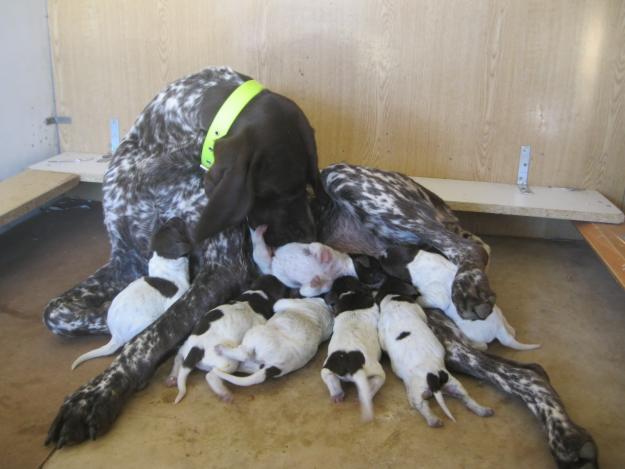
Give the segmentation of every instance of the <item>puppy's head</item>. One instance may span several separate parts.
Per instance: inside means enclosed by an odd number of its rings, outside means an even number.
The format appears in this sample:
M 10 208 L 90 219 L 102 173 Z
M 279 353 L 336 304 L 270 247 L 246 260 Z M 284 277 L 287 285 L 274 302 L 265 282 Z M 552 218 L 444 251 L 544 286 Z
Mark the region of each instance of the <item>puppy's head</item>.
M 374 303 L 373 297 L 370 290 L 361 282 L 357 278 L 349 276 L 344 276 L 336 279 L 333 284 L 331 290 L 324 296 L 324 300 L 333 310 L 335 314 L 339 314 L 345 311 L 352 311 L 371 307 Z
M 375 289 L 380 287 L 387 277 L 386 273 L 383 271 L 379 261 L 370 256 L 359 254 L 351 254 L 350 256 L 354 265 L 358 279 L 367 287 Z
M 412 303 L 416 302 L 416 301 L 419 296 L 419 290 L 411 284 L 395 277 L 388 277 L 379 290 L 376 296 L 376 302 L 379 304 L 387 295 L 392 295 L 394 300 L 399 301 L 404 301 Z
M 268 296 L 269 300 L 273 303 L 279 299 L 287 297 L 290 290 L 273 275 L 263 275 L 259 277 L 252 283 L 251 290 L 259 290 L 264 292 Z
M 397 245 L 388 248 L 383 256 L 380 257 L 379 261 L 382 269 L 388 274 L 394 277 L 399 278 L 406 282 L 411 282 L 410 274 L 406 266 L 414 259 L 420 248 L 416 245 Z
M 264 239 L 269 246 L 276 247 L 293 241 L 310 242 L 316 238 L 316 228 L 310 207 L 307 186 L 311 186 L 316 194 L 322 191 L 317 164 L 317 154 L 313 131 L 302 111 L 290 100 L 269 91 L 262 91 L 240 114 L 227 136 L 217 141 L 215 147 L 215 163 L 205 176 L 204 185 L 209 201 L 202 214 L 196 229 L 196 240 L 200 241 L 216 234 L 226 228 L 241 223 L 246 217 L 252 229 L 262 225 L 269 225 Z
M 162 257 L 170 259 L 176 259 L 188 255 L 192 249 L 192 243 L 185 223 L 180 217 L 174 217 L 166 222 L 157 230 L 152 239 L 152 250 Z

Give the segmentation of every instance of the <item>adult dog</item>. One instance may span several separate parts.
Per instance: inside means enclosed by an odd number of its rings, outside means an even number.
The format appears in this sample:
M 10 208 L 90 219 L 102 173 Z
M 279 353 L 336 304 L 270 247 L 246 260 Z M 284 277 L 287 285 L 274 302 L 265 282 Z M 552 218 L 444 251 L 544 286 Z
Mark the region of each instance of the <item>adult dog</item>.
M 253 264 L 247 226 L 269 225 L 265 241 L 275 247 L 292 241 L 309 242 L 316 238 L 340 250 L 380 256 L 388 246 L 426 242 L 459 266 L 453 288 L 453 299 L 462 317 L 476 319 L 488 316 L 495 299 L 483 269 L 489 257 L 480 240 L 461 228 L 457 219 L 441 199 L 403 175 L 343 164 L 331 166 L 318 175 L 314 134 L 302 111 L 292 101 L 265 89 L 242 111 L 228 135 L 217 142 L 215 164 L 207 174 L 199 167 L 199 157 L 205 134 L 214 114 L 231 91 L 248 78 L 227 68 L 210 68 L 172 83 L 148 104 L 114 154 L 103 184 L 105 222 L 112 245 L 111 261 L 86 280 L 49 303 L 44 314 L 45 325 L 55 334 L 76 335 L 106 332 L 105 315 L 111 299 L 131 281 L 146 273 L 149 239 L 163 220 L 180 216 L 195 234 L 198 245 L 192 260 L 193 281 L 189 291 L 156 322 L 132 340 L 105 371 L 67 397 L 49 431 L 47 442 L 60 446 L 95 438 L 108 430 L 130 396 L 147 383 L 160 361 L 187 337 L 202 314 L 238 295 L 258 273 Z M 473 350 L 453 323 L 440 313 L 431 310 L 427 319 L 447 351 L 447 367 L 476 376 L 523 400 L 543 424 L 555 459 L 563 465 L 580 465 L 596 461 L 596 448 L 590 436 L 569 418 L 541 366 L 523 365 Z M 315 197 L 306 192 L 309 184 Z

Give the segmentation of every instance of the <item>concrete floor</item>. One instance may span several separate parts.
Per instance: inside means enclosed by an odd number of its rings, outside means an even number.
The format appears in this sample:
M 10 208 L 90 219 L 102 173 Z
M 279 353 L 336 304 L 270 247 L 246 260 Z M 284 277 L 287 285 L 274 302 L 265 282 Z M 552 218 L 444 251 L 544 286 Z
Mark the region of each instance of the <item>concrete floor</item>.
M 376 421 L 361 425 L 355 392 L 350 387 L 345 404 L 331 405 L 319 374 L 324 352 L 304 369 L 284 378 L 251 388 L 235 388 L 235 401 L 230 405 L 221 403 L 210 392 L 199 372 L 190 376 L 188 397 L 176 407 L 172 403 L 176 391 L 162 386 L 170 363 L 160 368 L 152 384 L 130 401 L 110 433 L 97 441 L 57 451 L 45 466 L 50 468 L 149 467 L 409 467 L 554 467 L 540 426 L 520 402 L 466 377 L 460 377 L 476 400 L 495 409 L 497 415 L 487 420 L 474 416 L 453 400 L 447 401 L 458 422 L 445 421 L 443 429 L 429 429 L 415 411 L 409 409 L 402 385 L 387 366 L 387 382 L 375 399 Z M 507 238 L 489 238 L 494 254 L 490 277 L 501 306 L 523 341 L 543 343 L 543 349 L 518 353 L 494 344 L 490 349 L 507 357 L 544 364 L 572 417 L 591 432 L 599 446 L 601 467 L 625 467 L 625 407 L 621 404 L 625 389 L 625 292 L 620 289 L 588 247 L 581 242 L 560 242 Z M 68 367 L 76 356 L 107 341 L 104 336 L 69 340 L 53 336 L 42 326 L 41 311 L 50 298 L 75 284 L 107 260 L 108 247 L 99 209 L 45 213 L 0 236 L 0 354 L 3 358 L 0 385 L 0 466 L 9 468 L 36 467 L 50 451 L 42 445 L 46 432 L 64 396 L 106 367 L 107 359 L 92 360 L 73 372 Z

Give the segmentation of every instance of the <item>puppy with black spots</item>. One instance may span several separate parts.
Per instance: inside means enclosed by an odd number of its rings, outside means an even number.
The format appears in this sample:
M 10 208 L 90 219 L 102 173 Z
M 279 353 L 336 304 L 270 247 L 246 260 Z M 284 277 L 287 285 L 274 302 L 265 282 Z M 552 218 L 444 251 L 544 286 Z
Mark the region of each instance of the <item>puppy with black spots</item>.
M 350 256 L 318 242 L 306 243 L 300 243 L 294 242 L 283 245 L 274 250 L 270 249 L 264 241 L 264 234 L 267 229 L 267 225 L 261 225 L 255 229 L 251 229 L 251 238 L 253 245 L 253 259 L 263 273 L 275 275 L 281 282 L 291 288 L 298 288 L 301 296 L 306 297 L 314 297 L 328 292 L 335 279 L 344 276 L 350 276 L 358 278 L 366 283 L 378 281 L 378 274 L 381 270 L 374 259 L 361 255 Z
M 268 275 L 259 277 L 252 285 L 250 290 L 245 291 L 236 301 L 226 304 L 212 310 L 203 317 L 177 353 L 173 367 L 167 380 L 167 384 L 172 386 L 177 383 L 179 391 L 174 403 L 180 402 L 186 393 L 186 379 L 194 367 L 208 372 L 205 378 L 209 386 L 224 402 L 232 401 L 232 395 L 214 371 L 216 369 L 229 373 L 237 370 L 240 362 L 215 353 L 215 346 L 219 345 L 235 347 L 240 344 L 246 332 L 254 326 L 265 324 L 273 315 L 273 306 L 277 300 L 286 296 L 288 290 L 276 277 Z
M 274 314 L 265 324 L 253 327 L 246 333 L 239 347 L 232 347 L 220 344 L 215 347 L 217 354 L 241 363 L 239 370 L 252 373 L 244 377 L 235 376 L 217 369 L 212 370 L 218 377 L 235 385 L 248 386 L 261 383 L 271 377 L 281 377 L 306 365 L 316 354 L 320 344 L 329 338 L 332 333 L 333 317 L 329 308 L 322 298 L 304 298 L 300 299 L 281 299 L 274 304 Z
M 480 405 L 471 398 L 460 382 L 449 373 L 445 367 L 445 349 L 427 325 L 425 313 L 416 301 L 418 293 L 414 286 L 390 276 L 380 289 L 376 298 L 380 306 L 380 318 L 378 328 L 381 348 L 389 355 L 393 371 L 404 383 L 411 406 L 420 412 L 430 427 L 441 427 L 443 422 L 431 411 L 427 399 L 433 395 L 444 412 L 452 420 L 456 421 L 448 409 L 442 396 L 442 392 L 458 398 L 473 412 L 482 417 L 493 415 L 493 410 Z
M 361 406 L 361 416 L 364 421 L 373 420 L 373 398 L 385 382 L 385 373 L 380 363 L 381 349 L 378 338 L 379 309 L 370 291 L 356 278 L 345 276 L 339 278 L 333 283 L 331 291 L 326 295 L 326 301 L 334 307 L 335 316 L 333 332 L 328 348 L 328 354 L 321 372 L 321 377 L 328 389 L 333 402 L 341 402 L 344 398 L 341 381 L 352 382 L 356 385 Z
M 108 343 L 103 346 L 83 354 L 74 361 L 70 368 L 74 369 L 86 360 L 112 354 L 151 324 L 185 293 L 189 287 L 189 255 L 192 249 L 192 244 L 183 220 L 177 217 L 169 220 L 157 231 L 152 241 L 153 254 L 148 263 L 148 276 L 142 277 L 132 282 L 113 299 L 107 313 L 107 325 L 112 337 Z
M 489 343 L 496 339 L 503 345 L 518 350 L 530 350 L 539 348 L 541 344 L 527 344 L 519 342 L 515 337 L 515 330 L 508 322 L 498 306 L 494 305 L 492 313 L 484 319 L 468 320 L 460 316 L 452 300 L 452 285 L 457 273 L 458 267 L 443 256 L 435 252 L 431 252 L 416 245 L 390 247 L 381 259 L 381 265 L 390 273 L 412 283 L 419 290 L 420 296 L 418 300 L 423 307 L 437 308 L 442 310 L 460 329 L 471 341 L 473 346 L 479 350 L 486 350 Z

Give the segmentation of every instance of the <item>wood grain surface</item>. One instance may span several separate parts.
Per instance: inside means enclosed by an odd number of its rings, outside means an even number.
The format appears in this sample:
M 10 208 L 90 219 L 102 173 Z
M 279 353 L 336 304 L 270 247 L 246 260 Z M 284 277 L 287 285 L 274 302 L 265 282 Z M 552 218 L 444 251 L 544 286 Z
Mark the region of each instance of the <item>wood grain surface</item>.
M 209 65 L 228 64 L 299 102 L 316 129 L 322 166 L 337 160 L 372 165 L 417 176 L 510 183 L 515 182 L 520 146 L 529 143 L 534 151 L 529 184 L 597 189 L 622 208 L 625 185 L 625 1 L 621 0 L 447 0 L 415 1 L 318 0 L 313 2 L 281 0 L 168 0 L 50 0 L 49 7 L 58 113 L 72 116 L 72 125 L 60 127 L 63 151 L 102 152 L 108 149 L 108 119 L 119 117 L 122 131 L 127 130 L 146 103 L 168 82 Z

